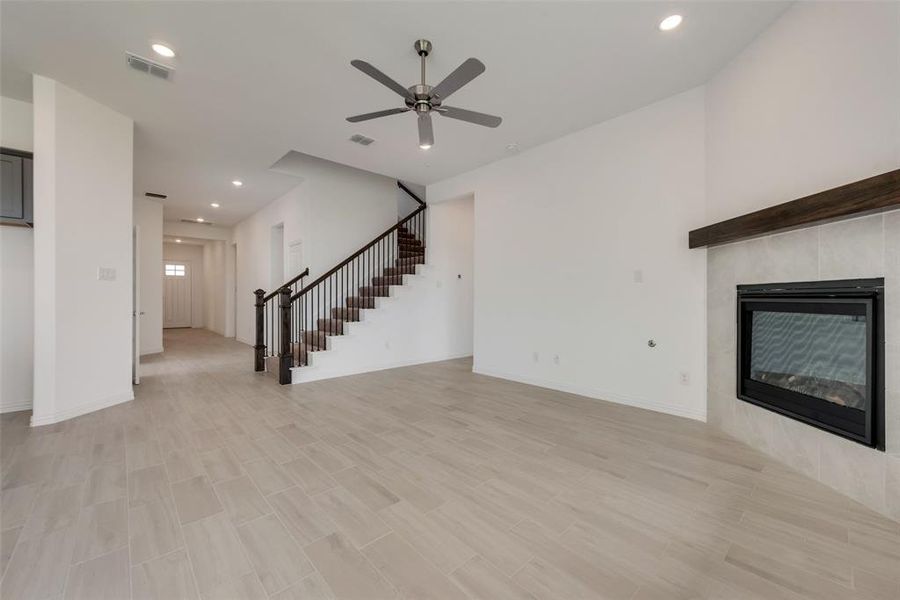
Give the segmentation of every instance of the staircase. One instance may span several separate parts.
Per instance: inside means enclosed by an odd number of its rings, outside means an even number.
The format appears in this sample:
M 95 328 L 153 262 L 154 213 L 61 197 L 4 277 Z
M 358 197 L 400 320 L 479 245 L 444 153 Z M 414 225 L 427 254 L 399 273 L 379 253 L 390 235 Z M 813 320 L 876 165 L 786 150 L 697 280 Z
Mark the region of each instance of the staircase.
M 344 335 L 348 328 L 347 323 L 361 321 L 364 310 L 377 308 L 377 298 L 390 296 L 390 287 L 403 285 L 405 275 L 415 275 L 417 265 L 425 263 L 426 204 L 399 181 L 397 185 L 420 204 L 416 210 L 314 281 L 306 285 L 308 269 L 267 296 L 264 290 L 256 290 L 256 339 L 254 363 L 256 371 L 277 371 L 280 384 L 292 383 L 292 369 L 309 366 L 312 354 L 329 349 L 331 337 Z

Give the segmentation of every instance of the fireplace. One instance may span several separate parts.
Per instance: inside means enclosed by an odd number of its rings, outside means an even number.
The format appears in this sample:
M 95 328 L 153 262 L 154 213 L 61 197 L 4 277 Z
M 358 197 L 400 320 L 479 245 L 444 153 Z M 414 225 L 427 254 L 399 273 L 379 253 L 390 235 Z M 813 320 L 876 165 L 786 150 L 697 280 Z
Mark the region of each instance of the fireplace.
M 740 399 L 879 450 L 884 450 L 884 326 L 883 279 L 858 279 L 852 280 L 756 285 L 738 285 L 737 290 L 737 394 Z

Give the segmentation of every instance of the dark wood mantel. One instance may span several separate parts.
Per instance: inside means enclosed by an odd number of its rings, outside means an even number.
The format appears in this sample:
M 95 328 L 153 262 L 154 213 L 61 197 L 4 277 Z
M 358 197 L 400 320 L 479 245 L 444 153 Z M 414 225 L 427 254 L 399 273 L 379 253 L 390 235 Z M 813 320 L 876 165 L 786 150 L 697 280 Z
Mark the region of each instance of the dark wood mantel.
M 900 168 L 875 176 L 720 222 L 689 232 L 689 248 L 696 248 L 726 243 L 788 229 L 870 213 L 875 213 L 900 207 Z

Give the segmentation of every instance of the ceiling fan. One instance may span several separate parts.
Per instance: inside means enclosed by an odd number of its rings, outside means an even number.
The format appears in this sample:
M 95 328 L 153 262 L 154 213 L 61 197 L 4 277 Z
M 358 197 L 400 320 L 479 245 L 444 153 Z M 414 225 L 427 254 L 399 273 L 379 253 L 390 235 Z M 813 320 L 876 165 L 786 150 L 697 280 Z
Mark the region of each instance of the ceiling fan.
M 406 88 L 369 63 L 358 59 L 350 62 L 353 66 L 395 92 L 404 99 L 405 107 L 384 110 L 348 117 L 347 121 L 354 123 L 411 111 L 415 111 L 418 116 L 419 148 L 428 149 L 434 144 L 434 137 L 431 116 L 432 111 L 447 117 L 493 128 L 499 126 L 502 121 L 501 117 L 464 109 L 443 105 L 443 101 L 456 91 L 485 71 L 484 63 L 475 58 L 469 58 L 435 87 L 426 83 L 426 58 L 432 50 L 431 42 L 421 38 L 414 43 L 414 48 L 420 57 L 421 65 L 421 83 Z

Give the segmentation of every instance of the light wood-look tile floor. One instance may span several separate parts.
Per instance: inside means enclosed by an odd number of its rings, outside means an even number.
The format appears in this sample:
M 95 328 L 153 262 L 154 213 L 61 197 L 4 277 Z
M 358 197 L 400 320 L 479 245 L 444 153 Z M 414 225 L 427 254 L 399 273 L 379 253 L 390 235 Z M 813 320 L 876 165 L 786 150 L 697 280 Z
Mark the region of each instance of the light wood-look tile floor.
M 651 599 L 709 598 L 798 599 L 900 598 L 900 526 L 696 422 L 472 374 L 470 360 L 450 361 L 282 388 L 270 376 L 251 373 L 251 349 L 204 331 L 180 330 L 166 333 L 166 354 L 149 360 L 135 401 L 53 426 L 29 429 L 27 412 L 2 417 L 2 598 L 26 598 L 270 598 L 563 599 L 580 598 Z

